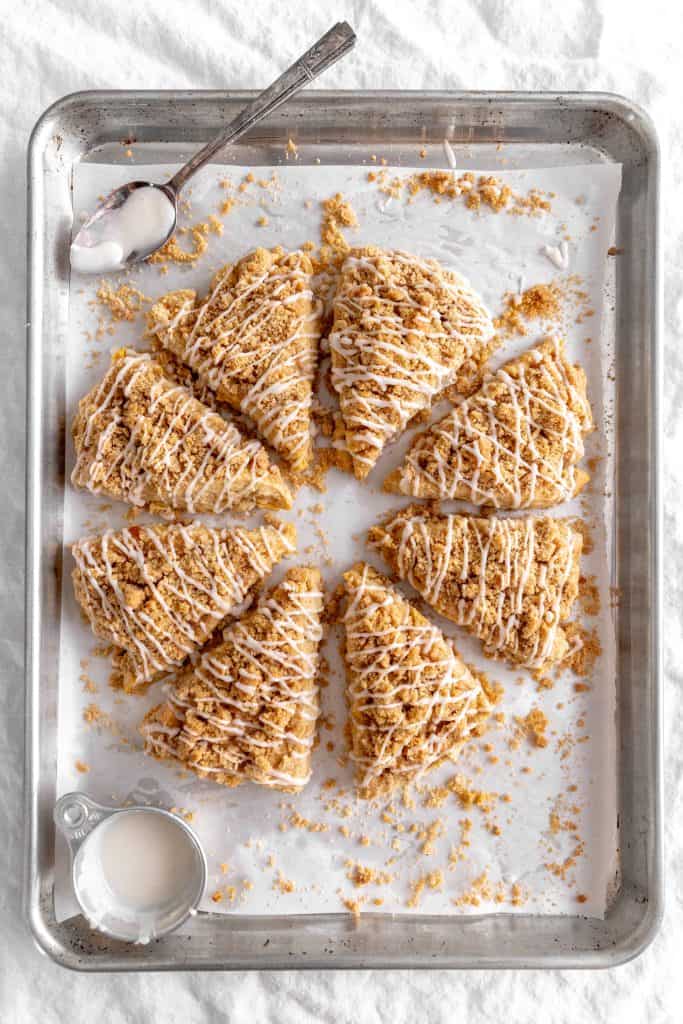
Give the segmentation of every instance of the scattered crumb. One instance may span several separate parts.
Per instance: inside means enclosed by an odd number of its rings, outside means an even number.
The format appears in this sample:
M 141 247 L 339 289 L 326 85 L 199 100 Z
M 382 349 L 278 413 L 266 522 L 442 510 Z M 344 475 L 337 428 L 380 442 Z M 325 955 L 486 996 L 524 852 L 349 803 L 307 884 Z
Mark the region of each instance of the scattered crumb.
M 109 281 L 102 279 L 96 292 L 96 303 L 107 310 L 113 322 L 134 321 L 146 303 L 153 301 L 137 288 L 129 284 L 123 283 L 115 289 Z
M 198 223 L 189 229 L 180 229 L 176 234 L 172 235 L 162 248 L 148 257 L 148 262 L 154 264 L 164 264 L 169 262 L 184 264 L 196 262 L 206 251 L 208 244 L 208 236 L 211 226 L 207 221 Z M 179 245 L 177 234 L 190 234 L 192 249 L 184 249 Z
M 411 893 L 406 905 L 413 909 L 418 907 L 423 893 L 426 888 L 433 890 L 440 890 L 443 886 L 444 879 L 442 870 L 438 869 L 427 873 L 410 883 Z
M 284 877 L 281 871 L 279 871 L 273 884 L 273 888 L 284 894 L 288 894 L 294 892 L 296 888 L 295 883 L 291 880 Z
M 561 312 L 560 294 L 556 285 L 536 284 L 527 289 L 520 295 L 509 293 L 505 296 L 505 311 L 494 320 L 494 326 L 504 337 L 527 334 L 527 322 L 539 320 L 550 323 L 555 322 L 559 319 Z
M 355 212 L 349 203 L 345 201 L 341 193 L 336 193 L 335 195 L 322 201 L 323 213 L 320 232 L 323 246 L 327 248 L 327 252 L 321 252 L 321 259 L 326 263 L 326 256 L 331 257 L 348 252 L 350 246 L 340 229 L 359 226 Z
M 345 907 L 353 916 L 356 921 L 360 920 L 361 913 L 362 899 L 354 899 L 342 897 L 342 902 Z
M 466 172 L 458 176 L 451 170 L 432 170 L 415 173 L 407 177 L 391 177 L 388 171 L 380 171 L 376 176 L 378 188 L 386 195 L 396 198 L 407 192 L 410 201 L 419 193 L 425 191 L 431 194 L 436 203 L 443 199 L 460 200 L 473 212 L 485 208 L 497 213 L 504 210 L 510 214 L 536 216 L 551 210 L 551 202 L 540 190 L 532 188 L 526 194 L 518 193 L 493 175 L 476 175 L 471 172 Z M 383 159 L 379 162 L 385 167 L 387 161 Z

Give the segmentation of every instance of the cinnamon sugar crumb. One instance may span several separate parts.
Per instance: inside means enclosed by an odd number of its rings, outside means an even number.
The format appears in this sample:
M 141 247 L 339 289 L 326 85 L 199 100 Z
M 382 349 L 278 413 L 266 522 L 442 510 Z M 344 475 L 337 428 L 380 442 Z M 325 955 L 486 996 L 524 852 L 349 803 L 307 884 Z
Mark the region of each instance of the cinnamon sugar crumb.
M 343 197 L 341 193 L 337 194 L 322 201 L 323 213 L 320 232 L 322 243 L 335 253 L 346 253 L 351 248 L 342 232 L 341 228 L 358 227 L 357 217 L 352 207 Z M 326 254 L 321 253 L 323 262 Z
M 601 605 L 600 594 L 598 584 L 595 576 L 581 576 L 579 583 L 579 601 L 585 614 L 589 616 L 594 616 L 599 614 Z
M 523 726 L 529 739 L 538 747 L 542 748 L 547 746 L 548 740 L 545 734 L 548 727 L 548 720 L 544 712 L 538 708 L 532 708 L 525 718 L 521 719 L 517 718 L 516 721 Z
M 99 305 L 107 309 L 112 321 L 117 322 L 126 321 L 130 322 L 134 321 L 142 309 L 145 303 L 151 303 L 151 299 L 134 286 L 125 283 L 114 289 L 110 282 L 102 279 L 96 293 L 96 300 Z
M 353 916 L 356 921 L 360 920 L 361 912 L 361 908 L 363 900 L 361 899 L 342 898 L 342 902 L 345 907 Z
M 551 210 L 551 203 L 540 190 L 531 188 L 526 194 L 516 193 L 511 187 L 492 175 L 475 175 L 470 171 L 457 175 L 449 170 L 434 170 L 418 172 L 406 177 L 391 177 L 388 171 L 381 170 L 375 177 L 380 191 L 396 199 L 406 191 L 410 201 L 421 192 L 426 191 L 431 194 L 436 204 L 444 199 L 461 200 L 471 210 L 479 210 L 483 207 L 497 213 L 504 210 L 510 214 L 536 216 Z
M 570 621 L 565 628 L 569 644 L 569 651 L 562 663 L 563 667 L 569 668 L 577 677 L 591 677 L 596 660 L 602 654 L 602 649 L 598 634 L 597 629 L 587 629 L 580 623 Z
M 201 222 L 188 229 L 180 229 L 177 233 L 172 235 L 162 247 L 148 258 L 148 263 L 161 264 L 171 262 L 179 264 L 195 263 L 204 253 L 208 246 L 208 235 L 210 228 L 209 222 Z M 178 234 L 189 234 L 191 239 L 192 249 L 183 249 L 178 242 Z
M 447 788 L 457 797 L 462 807 L 466 808 L 471 806 L 475 806 L 487 814 L 493 807 L 496 797 L 495 793 L 483 791 L 474 788 L 463 775 L 456 775 L 446 783 Z
M 406 904 L 410 908 L 417 908 L 423 893 L 426 888 L 433 890 L 440 890 L 443 886 L 444 879 L 442 870 L 438 869 L 427 873 L 410 883 L 411 889 L 411 894 Z
M 494 326 L 505 338 L 516 334 L 524 336 L 528 333 L 527 322 L 532 321 L 557 322 L 561 314 L 560 290 L 553 284 L 536 284 L 527 289 L 520 295 L 509 293 L 504 297 L 505 311 L 494 320 Z
M 288 894 L 294 892 L 296 888 L 295 884 L 292 880 L 285 878 L 281 871 L 279 871 L 272 887 L 283 894 Z

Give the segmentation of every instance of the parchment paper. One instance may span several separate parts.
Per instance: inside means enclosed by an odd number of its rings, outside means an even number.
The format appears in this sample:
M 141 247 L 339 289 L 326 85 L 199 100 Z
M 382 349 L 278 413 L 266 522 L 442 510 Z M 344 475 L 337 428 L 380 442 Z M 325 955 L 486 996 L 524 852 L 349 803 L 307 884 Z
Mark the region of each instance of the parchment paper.
M 341 898 L 363 899 L 362 912 L 449 914 L 493 912 L 603 915 L 617 872 L 614 645 L 610 590 L 612 504 L 610 340 L 605 325 L 609 301 L 605 278 L 621 169 L 612 165 L 495 172 L 518 192 L 532 187 L 555 193 L 551 212 L 536 218 L 470 211 L 460 202 L 434 203 L 430 195 L 390 200 L 367 181 L 367 167 L 289 166 L 253 168 L 256 178 L 268 178 L 275 169 L 281 189 L 268 191 L 251 184 L 196 267 L 171 267 L 166 275 L 148 265 L 112 283 L 128 280 L 152 298 L 179 286 L 205 289 L 213 270 L 257 245 L 295 247 L 319 236 L 320 200 L 341 191 L 358 214 L 359 226 L 346 235 L 352 243 L 395 246 L 438 259 L 465 274 L 495 314 L 502 310 L 504 293 L 575 273 L 594 315 L 577 325 L 572 312 L 566 331 L 569 355 L 585 367 L 598 430 L 588 440 L 588 457 L 598 456 L 586 496 L 552 513 L 583 516 L 590 522 L 594 549 L 582 562 L 583 574 L 596 576 L 602 610 L 585 624 L 598 629 L 603 650 L 585 692 L 577 692 L 570 673 L 541 693 L 529 675 L 483 657 L 476 641 L 432 612 L 430 617 L 455 640 L 462 655 L 504 686 L 504 719 L 454 765 L 442 766 L 423 780 L 429 788 L 461 772 L 476 789 L 497 794 L 489 814 L 450 798 L 440 807 L 423 807 L 428 793 L 414 793 L 414 808 L 396 798 L 390 811 L 354 799 L 351 764 L 345 763 L 343 678 L 337 653 L 339 634 L 332 629 L 323 651 L 331 663 L 330 684 L 322 691 L 323 725 L 311 783 L 300 796 L 280 794 L 249 784 L 231 791 L 144 756 L 136 727 L 148 708 L 163 698 L 158 685 L 143 696 L 123 696 L 107 687 L 108 661 L 92 654 L 95 642 L 72 596 L 68 545 L 85 533 L 124 526 L 126 507 L 66 487 L 64 508 L 65 566 L 60 660 L 58 794 L 77 788 L 106 803 L 146 800 L 189 813 L 208 854 L 209 880 L 202 910 L 241 914 L 302 914 L 344 910 Z M 363 542 L 367 530 L 381 514 L 407 502 L 381 492 L 380 483 L 405 451 L 411 432 L 387 451 L 364 486 L 332 470 L 325 495 L 303 488 L 289 517 L 298 524 L 300 552 L 270 578 L 274 584 L 289 563 L 318 561 L 329 592 L 338 585 L 341 572 L 360 557 L 384 567 Z M 67 406 L 69 423 L 80 397 L 103 375 L 112 347 L 140 344 L 141 324 L 121 324 L 98 340 L 94 337 L 101 312 L 93 304 L 94 280 L 74 276 L 71 281 L 70 342 L 67 358 Z M 189 225 L 216 211 L 226 195 L 218 183 L 227 175 L 237 183 L 250 169 L 213 167 L 195 180 L 183 222 Z M 93 208 L 98 196 L 131 177 L 127 167 L 86 164 L 75 168 L 74 213 Z M 536 706 L 549 717 L 549 745 L 542 750 L 523 738 L 515 750 L 513 716 L 525 715 Z M 78 912 L 69 881 L 67 852 L 59 836 L 55 900 L 59 920 Z M 347 878 L 350 860 L 396 876 L 390 884 L 355 888 Z M 455 903 L 484 871 L 504 902 Z M 496 367 L 546 334 L 532 324 L 527 337 L 509 339 L 490 361 Z M 567 238 L 568 270 L 558 269 L 542 250 Z M 407 906 L 415 881 L 440 870 L 433 889 L 427 883 L 416 907 Z M 464 858 L 449 865 L 449 852 L 460 844 L 464 818 L 472 822 Z M 135 167 L 135 177 L 162 180 L 174 167 Z M 425 834 L 439 818 L 432 852 L 424 851 Z M 88 724 L 83 714 L 92 703 L 104 714 Z M 73 465 L 73 448 L 67 439 L 67 479 Z M 311 825 L 311 829 L 291 824 L 293 813 Z M 294 883 L 292 892 L 283 892 L 278 877 Z M 510 901 L 514 886 L 519 885 L 520 902 Z

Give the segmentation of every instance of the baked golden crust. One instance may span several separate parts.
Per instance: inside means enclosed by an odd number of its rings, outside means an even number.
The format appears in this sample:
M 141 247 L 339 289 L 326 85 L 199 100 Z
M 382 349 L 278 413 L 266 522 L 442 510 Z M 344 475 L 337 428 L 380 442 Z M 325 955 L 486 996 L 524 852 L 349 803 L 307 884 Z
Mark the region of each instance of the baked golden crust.
M 289 792 L 298 792 L 311 777 L 311 757 L 319 708 L 316 674 L 323 602 L 320 573 L 312 567 L 290 569 L 281 583 L 259 602 L 258 607 L 224 629 L 223 641 L 206 649 L 196 664 L 180 673 L 170 688 L 167 701 L 149 711 L 140 728 L 148 753 L 159 758 L 177 759 L 201 776 L 231 787 L 248 780 Z
M 71 478 L 74 485 L 165 514 L 174 510 L 193 512 L 251 511 L 256 506 L 273 509 L 291 508 L 292 496 L 277 467 L 271 464 L 266 451 L 258 441 L 247 438 L 233 425 L 192 396 L 189 390 L 170 380 L 159 363 L 148 354 L 122 349 L 114 353 L 110 367 L 103 380 L 82 399 L 72 428 L 77 460 Z
M 563 625 L 567 621 L 578 592 L 582 537 L 564 520 L 547 517 L 515 519 L 485 518 L 463 515 L 439 515 L 414 505 L 391 517 L 383 525 L 370 529 L 369 539 L 400 577 L 408 581 L 437 611 L 476 635 L 482 641 L 485 654 L 542 672 L 565 657 L 569 644 Z
M 322 305 L 312 290 L 312 263 L 303 251 L 287 253 L 280 247 L 270 250 L 258 248 L 237 263 L 223 267 L 213 278 L 207 298 L 201 301 L 193 290 L 176 291 L 161 298 L 148 313 L 148 328 L 156 343 L 178 355 L 214 392 L 218 399 L 251 416 L 260 435 L 279 453 L 295 473 L 304 470 L 312 459 L 311 424 L 312 394 L 321 324 Z
M 590 477 L 576 466 L 584 453 L 583 437 L 594 428 L 586 393 L 586 379 L 583 370 L 566 359 L 563 340 L 548 339 L 486 377 L 481 388 L 414 440 L 402 465 L 385 480 L 385 490 L 427 498 L 456 499 L 503 509 L 547 508 L 576 496 Z
M 478 368 L 488 356 L 493 332 L 493 323 L 481 300 L 458 274 L 444 270 L 435 260 L 424 260 L 400 251 L 385 251 L 375 247 L 353 249 L 343 264 L 333 307 L 333 324 L 329 339 L 332 365 L 332 383 L 338 394 L 345 431 L 345 444 L 352 458 L 355 476 L 362 479 L 370 472 L 386 443 L 398 435 L 417 412 L 429 407 L 434 397 L 456 379 L 457 373 Z
M 415 779 L 447 758 L 453 758 L 471 736 L 480 735 L 492 705 L 480 680 L 466 667 L 444 635 L 391 586 L 388 580 L 366 563 L 359 563 L 344 574 L 348 600 L 344 623 L 351 756 L 356 765 L 356 779 L 359 796 L 373 798 Z
M 96 636 L 114 645 L 114 681 L 128 692 L 180 666 L 191 652 L 202 646 L 226 616 L 239 607 L 255 584 L 270 572 L 273 566 L 295 547 L 296 531 L 293 525 L 272 520 L 257 530 L 240 528 L 224 529 L 208 528 L 199 523 L 131 527 L 78 541 L 71 547 L 76 564 L 73 574 L 75 595 Z

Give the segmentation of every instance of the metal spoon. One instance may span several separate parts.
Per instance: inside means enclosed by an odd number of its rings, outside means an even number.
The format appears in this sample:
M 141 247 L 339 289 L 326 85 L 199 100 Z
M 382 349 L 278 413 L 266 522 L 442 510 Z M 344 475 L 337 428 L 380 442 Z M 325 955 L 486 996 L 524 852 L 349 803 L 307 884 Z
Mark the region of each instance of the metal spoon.
M 187 181 L 225 145 L 236 140 L 352 49 L 357 37 L 347 22 L 338 22 L 271 85 L 246 106 L 223 131 L 203 147 L 165 184 L 143 181 L 133 181 L 114 190 L 83 225 L 73 240 L 71 250 L 72 267 L 81 271 L 101 273 L 107 270 L 117 270 L 146 259 L 165 244 L 176 229 L 178 196 Z M 125 253 L 118 241 L 112 243 L 112 237 L 116 238 L 116 222 L 121 223 L 121 208 L 135 191 L 142 188 L 159 190 L 166 198 L 170 207 L 167 212 L 162 204 L 156 203 L 156 214 L 163 236 L 144 243 L 136 242 L 137 247 Z

